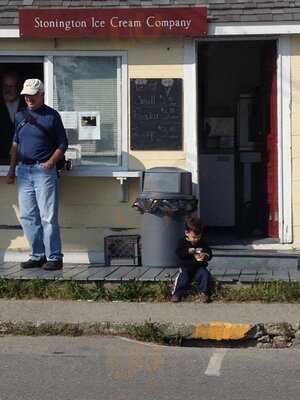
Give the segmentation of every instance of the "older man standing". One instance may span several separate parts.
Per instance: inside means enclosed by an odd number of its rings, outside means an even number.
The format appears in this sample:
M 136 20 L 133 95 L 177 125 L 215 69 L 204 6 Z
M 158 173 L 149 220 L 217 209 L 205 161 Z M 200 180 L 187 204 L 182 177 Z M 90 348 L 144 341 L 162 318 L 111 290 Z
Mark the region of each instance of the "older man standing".
M 13 71 L 3 73 L 1 81 L 1 92 L 0 115 L 0 119 L 1 123 L 0 128 L 0 164 L 9 164 L 9 153 L 12 143 L 14 131 L 15 115 L 21 109 L 25 108 L 25 103 L 23 98 L 19 94 L 20 90 L 19 83 L 19 76 L 17 72 Z
M 39 79 L 26 79 L 21 94 L 25 96 L 27 108 L 24 112 L 19 112 L 16 116 L 16 128 L 12 146 L 10 167 L 7 177 L 7 183 L 13 183 L 15 179 L 15 173 L 17 165 L 17 181 L 21 223 L 31 248 L 30 260 L 21 263 L 21 268 L 30 268 L 41 267 L 46 270 L 55 270 L 63 268 L 63 258 L 58 220 L 58 178 L 55 164 L 63 157 L 68 145 L 66 134 L 59 114 L 53 109 L 44 104 L 44 85 Z

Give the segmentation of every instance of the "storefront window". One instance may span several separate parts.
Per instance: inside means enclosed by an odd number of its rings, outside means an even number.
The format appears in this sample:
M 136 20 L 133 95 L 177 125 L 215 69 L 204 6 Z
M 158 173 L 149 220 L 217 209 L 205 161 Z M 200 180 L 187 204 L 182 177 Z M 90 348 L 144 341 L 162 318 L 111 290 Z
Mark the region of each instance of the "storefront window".
M 55 108 L 60 112 L 68 135 L 69 143 L 69 153 L 72 159 L 76 159 L 76 164 L 87 165 L 121 165 L 120 95 L 119 91 L 121 86 L 119 69 L 120 61 L 119 57 L 89 56 L 56 56 L 53 58 L 54 78 L 53 103 Z

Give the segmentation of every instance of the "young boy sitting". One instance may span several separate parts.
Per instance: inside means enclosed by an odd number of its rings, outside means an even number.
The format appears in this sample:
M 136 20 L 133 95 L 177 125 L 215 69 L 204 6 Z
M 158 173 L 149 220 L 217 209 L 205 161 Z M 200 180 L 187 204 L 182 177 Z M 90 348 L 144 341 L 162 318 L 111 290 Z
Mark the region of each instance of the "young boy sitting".
M 176 253 L 179 259 L 179 273 L 175 281 L 172 293 L 172 302 L 180 302 L 185 292 L 190 286 L 191 282 L 195 281 L 199 294 L 199 300 L 204 303 L 208 303 L 210 299 L 211 283 L 212 279 L 210 273 L 207 269 L 207 263 L 212 257 L 212 252 L 209 246 L 202 240 L 203 227 L 199 217 L 189 217 L 185 222 L 185 237 L 179 240 L 176 251 Z

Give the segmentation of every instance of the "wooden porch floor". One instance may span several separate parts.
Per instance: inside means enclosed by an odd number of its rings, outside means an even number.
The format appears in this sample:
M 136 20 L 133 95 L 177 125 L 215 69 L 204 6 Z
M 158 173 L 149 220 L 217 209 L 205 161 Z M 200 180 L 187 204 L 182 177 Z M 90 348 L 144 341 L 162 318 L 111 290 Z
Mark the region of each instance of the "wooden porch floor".
M 25 270 L 21 269 L 19 263 L 7 263 L 0 263 L 0 278 L 4 279 L 25 280 L 37 279 L 56 280 L 70 280 L 90 282 L 96 281 L 117 282 L 121 282 L 133 280 L 144 281 L 163 281 L 174 280 L 178 271 L 178 268 L 156 267 L 150 267 L 144 266 L 140 267 L 132 266 L 106 266 L 102 264 L 65 264 L 63 270 L 55 271 L 45 271 L 41 269 L 29 269 Z M 212 264 L 208 268 L 217 281 L 231 283 L 244 283 L 265 282 L 277 280 L 292 281 L 300 281 L 300 271 L 294 266 L 289 266 L 283 268 L 281 262 L 276 265 L 271 265 L 267 263 L 263 266 L 253 264 L 242 267 L 225 263 L 224 265 Z

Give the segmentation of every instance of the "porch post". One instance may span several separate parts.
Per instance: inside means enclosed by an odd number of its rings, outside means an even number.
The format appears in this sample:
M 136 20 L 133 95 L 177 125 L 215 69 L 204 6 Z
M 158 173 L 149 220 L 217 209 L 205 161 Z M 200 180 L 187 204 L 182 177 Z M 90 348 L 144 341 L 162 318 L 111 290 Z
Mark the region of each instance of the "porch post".
M 197 60 L 196 41 L 192 39 L 185 39 L 184 48 L 184 147 L 186 162 L 186 169 L 192 173 L 193 193 L 199 199 L 198 178 L 198 162 L 197 117 Z
M 278 38 L 277 78 L 277 85 L 278 89 L 277 94 L 278 118 L 278 208 L 279 238 L 281 243 L 290 243 L 293 241 L 292 220 L 292 163 L 291 140 L 291 45 L 289 36 L 282 36 Z

